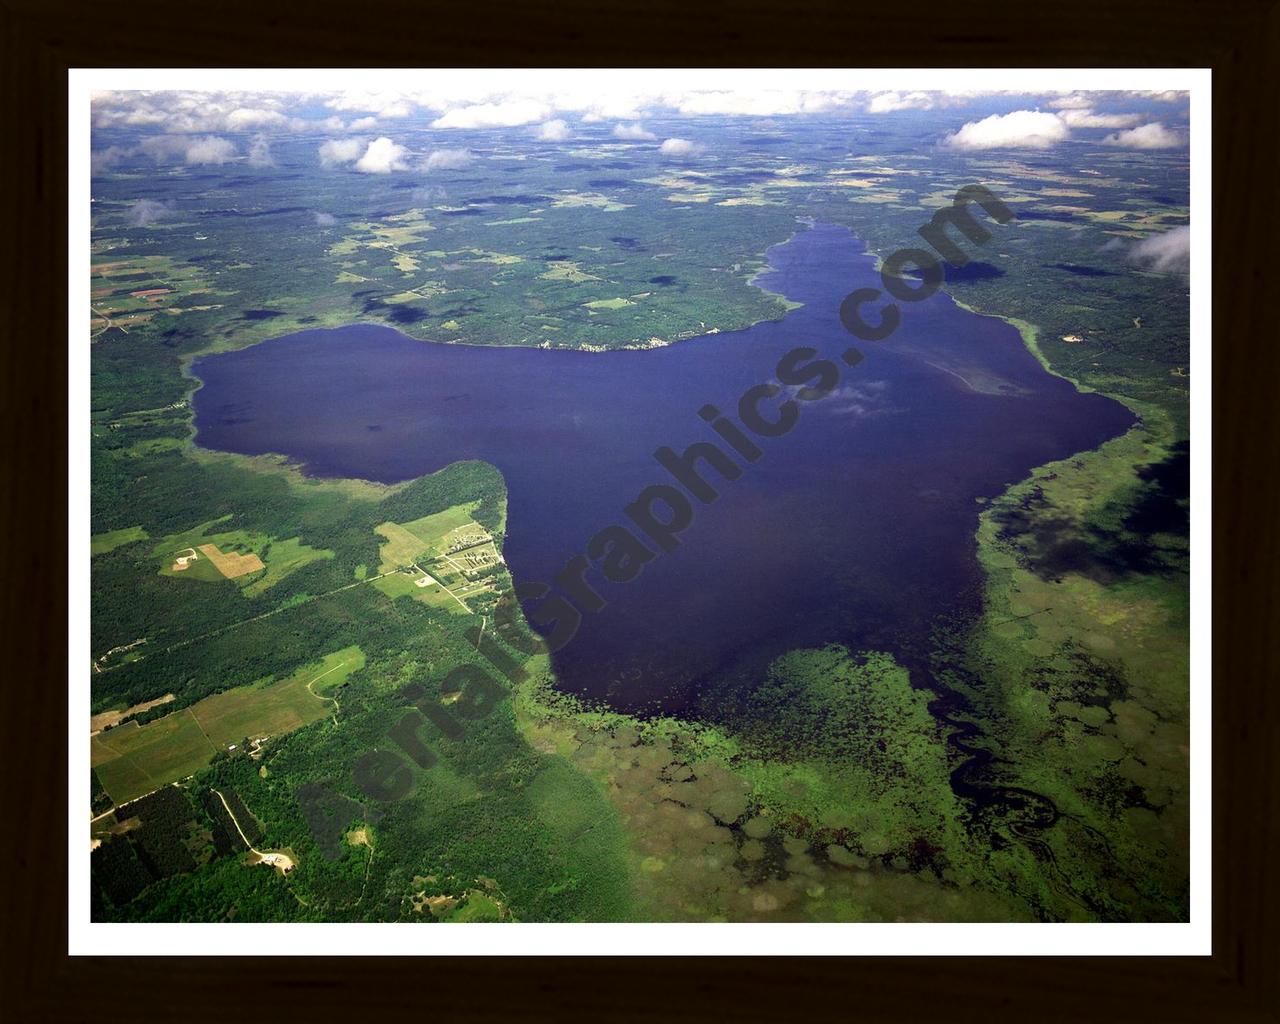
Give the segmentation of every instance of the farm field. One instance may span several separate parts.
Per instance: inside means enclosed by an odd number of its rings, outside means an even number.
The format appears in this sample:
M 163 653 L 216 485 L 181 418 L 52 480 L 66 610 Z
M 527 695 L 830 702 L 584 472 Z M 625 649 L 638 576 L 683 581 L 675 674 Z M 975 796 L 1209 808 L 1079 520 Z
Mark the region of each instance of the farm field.
M 246 740 L 286 734 L 336 712 L 334 699 L 321 696 L 364 666 L 364 654 L 354 646 L 331 653 L 280 681 L 268 680 L 210 696 L 191 706 L 142 725 L 132 721 L 93 736 L 91 763 L 106 791 L 117 804 L 124 803 L 168 783 L 185 778 L 206 765 L 214 755 Z
M 138 525 L 93 535 L 91 539 L 91 555 L 105 554 L 125 544 L 147 539 L 148 533 Z
M 90 329 L 94 336 L 112 328 L 127 333 L 130 327 L 141 326 L 157 316 L 175 317 L 189 311 L 206 311 L 219 308 L 219 303 L 207 301 L 215 292 L 208 284 L 199 268 L 169 256 L 151 256 L 94 261 L 91 275 Z M 184 302 L 193 296 L 202 296 L 193 302 Z
M 159 571 L 161 575 L 208 582 L 226 579 L 235 580 L 246 597 L 254 597 L 264 593 L 297 570 L 313 562 L 333 558 L 334 551 L 307 546 L 298 536 L 281 540 L 262 532 L 246 530 L 227 531 L 211 534 L 207 533 L 229 517 L 223 517 L 204 523 L 192 530 L 164 538 L 153 550 L 162 561 Z
M 216 570 L 225 578 L 232 579 L 263 569 L 264 564 L 256 553 L 243 554 L 235 551 L 221 552 L 216 545 L 211 543 L 198 546 L 198 550 L 211 562 Z
M 490 532 L 470 517 L 478 503 L 470 502 L 404 523 L 386 522 L 375 528 L 382 539 L 380 572 L 390 574 L 374 583 L 379 590 L 391 597 L 410 596 L 431 606 L 452 610 L 461 614 L 470 613 L 469 597 L 492 592 L 491 584 L 475 577 L 480 573 L 503 563 Z
M 91 737 L 91 765 L 112 801 L 117 805 L 133 800 L 165 785 L 191 775 L 209 763 L 218 750 L 202 730 L 192 711 L 189 707 L 142 726 L 132 721 Z

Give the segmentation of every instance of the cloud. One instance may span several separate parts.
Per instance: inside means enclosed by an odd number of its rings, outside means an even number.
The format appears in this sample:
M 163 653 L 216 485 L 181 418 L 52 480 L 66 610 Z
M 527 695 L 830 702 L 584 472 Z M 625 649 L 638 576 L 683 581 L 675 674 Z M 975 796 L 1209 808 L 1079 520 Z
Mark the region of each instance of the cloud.
M 1187 91 L 1167 90 L 1162 91 L 1154 90 L 1133 90 L 1129 95 L 1159 102 L 1184 102 L 1188 100 L 1190 95 Z
M 1186 139 L 1181 133 L 1167 128 L 1160 122 L 1154 122 L 1126 131 L 1118 132 L 1108 136 L 1101 141 L 1106 145 L 1137 149 L 1157 149 L 1178 147 L 1186 144 Z
M 433 128 L 465 128 L 514 127 L 544 121 L 551 115 L 552 111 L 546 104 L 535 100 L 508 100 L 497 103 L 481 103 L 451 109 L 431 123 Z
M 162 127 L 166 132 L 184 134 L 246 131 L 290 127 L 294 119 L 288 116 L 287 108 L 299 101 L 299 97 L 275 93 L 252 94 L 240 92 L 180 90 L 174 91 L 131 90 L 126 92 L 97 92 L 92 96 L 91 113 L 94 127 Z
M 615 125 L 612 133 L 615 138 L 632 141 L 653 141 L 657 138 L 652 132 L 648 131 L 639 123 Z
M 1130 250 L 1129 259 L 1140 267 L 1162 273 L 1189 273 L 1190 247 L 1190 226 L 1181 226 L 1159 235 L 1152 236 L 1140 242 Z
M 536 132 L 536 136 L 540 141 L 558 142 L 567 140 L 572 136 L 568 124 L 563 120 L 555 119 L 546 122 L 539 126 Z
M 438 186 L 419 186 L 411 191 L 411 202 L 416 205 L 436 204 L 445 202 L 448 197 L 446 190 Z
M 359 138 L 350 139 L 332 139 L 324 141 L 318 148 L 319 161 L 322 167 L 330 168 L 350 163 L 359 157 L 364 147 L 364 140 Z
M 94 128 L 149 129 L 161 133 L 193 136 L 238 133 L 306 132 L 333 135 L 349 130 L 376 136 L 390 118 L 417 117 L 440 128 L 474 129 L 536 125 L 560 118 L 576 123 L 633 121 L 663 113 L 760 117 L 822 114 L 863 109 L 879 115 L 901 110 L 941 109 L 962 105 L 980 97 L 1036 95 L 1046 111 L 1092 110 L 1119 104 L 1123 99 L 1185 105 L 1187 92 L 1098 91 L 1027 89 L 909 91 L 844 89 L 840 82 L 816 81 L 793 87 L 768 87 L 758 73 L 719 76 L 716 88 L 708 88 L 706 79 L 683 78 L 677 71 L 643 80 L 612 81 L 593 74 L 529 76 L 517 91 L 501 88 L 490 75 L 443 72 L 434 80 L 406 90 L 317 92 L 198 90 L 98 90 L 92 95 L 91 114 Z
M 90 159 L 92 174 L 97 174 L 115 167 L 132 155 L 134 150 L 124 147 L 113 145 L 105 149 L 92 151 Z
M 147 137 L 139 143 L 138 150 L 146 156 L 157 163 L 165 161 L 184 158 L 190 140 L 180 136 L 168 135 Z
M 1064 121 L 1055 114 L 1037 111 L 1023 110 L 1003 115 L 992 115 L 979 121 L 966 123 L 963 127 L 943 140 L 943 144 L 951 148 L 977 150 L 996 148 L 1018 148 L 1045 149 L 1067 138 L 1069 131 Z
M 206 136 L 190 143 L 185 150 L 185 162 L 190 165 L 219 165 L 227 163 L 235 159 L 237 155 L 236 147 L 228 140 L 213 136 Z
M 237 150 L 229 140 L 214 136 L 193 138 L 176 135 L 162 135 L 144 139 L 137 147 L 139 151 L 157 163 L 176 160 L 181 160 L 189 165 L 224 164 L 237 158 Z
M 935 104 L 934 98 L 925 92 L 913 92 L 904 94 L 896 92 L 885 92 L 872 97 L 867 106 L 867 112 L 875 114 L 915 109 L 924 110 L 931 110 Z
M 1059 115 L 1068 126 L 1075 128 L 1126 128 L 1136 124 L 1143 119 L 1141 114 L 1098 114 L 1090 108 L 1072 108 L 1064 111 Z
M 680 158 L 696 155 L 702 151 L 702 147 L 693 141 L 681 138 L 668 138 L 659 147 L 659 152 L 665 156 Z
M 174 214 L 175 208 L 171 202 L 164 202 L 148 199 L 142 199 L 135 202 L 130 208 L 127 214 L 128 223 L 134 226 L 145 227 Z
M 408 150 L 386 137 L 380 137 L 370 142 L 363 156 L 354 164 L 355 170 L 365 173 L 385 174 L 394 171 L 406 170 L 408 166 L 407 160 Z
M 330 213 L 319 211 L 313 211 L 313 217 L 316 225 L 320 227 L 329 227 L 334 226 L 337 222 L 336 218 Z
M 268 126 L 283 126 L 289 121 L 281 112 L 268 109 L 240 107 L 227 114 L 224 122 L 226 130 L 233 131 L 241 131 Z
M 427 171 L 460 169 L 468 166 L 474 162 L 474 157 L 470 151 L 464 148 L 446 148 L 432 151 L 422 163 L 422 169 Z
M 275 161 L 271 153 L 269 143 L 265 135 L 259 134 L 252 142 L 248 151 L 247 162 L 249 166 L 257 168 L 271 167 L 275 166 Z
M 773 89 L 769 90 L 695 91 L 663 94 L 660 101 L 664 105 L 673 107 L 683 114 L 708 115 L 774 116 L 793 114 L 820 113 L 851 106 L 856 93 L 794 89 Z
M 1051 108 L 1061 110 L 1078 109 L 1083 110 L 1091 108 L 1094 104 L 1094 100 L 1085 94 L 1079 93 L 1072 93 L 1067 95 L 1054 98 L 1047 101 L 1046 105 Z
M 584 100 L 575 96 L 558 96 L 553 98 L 553 104 L 557 109 L 579 113 L 583 121 L 589 123 L 612 120 L 637 120 L 646 115 L 645 107 L 653 97 L 602 96 L 594 93 L 589 99 Z
M 413 111 L 413 106 L 407 97 L 397 92 L 370 93 L 366 92 L 344 92 L 325 101 L 325 106 L 330 109 L 342 112 L 372 113 L 380 118 L 401 118 L 409 116 Z

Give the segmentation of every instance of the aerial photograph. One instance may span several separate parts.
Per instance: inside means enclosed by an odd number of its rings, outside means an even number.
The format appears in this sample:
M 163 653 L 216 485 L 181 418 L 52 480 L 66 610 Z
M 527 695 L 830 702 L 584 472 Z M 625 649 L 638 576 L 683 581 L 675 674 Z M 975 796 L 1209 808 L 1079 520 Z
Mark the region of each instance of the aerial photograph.
M 83 188 L 89 207 L 87 340 L 73 312 L 74 356 L 88 361 L 88 582 L 88 657 L 72 665 L 73 742 L 89 755 L 73 779 L 72 821 L 93 923 L 1189 922 L 1191 914 L 1191 104 L 1187 91 L 972 89 L 808 88 L 760 71 L 737 76 L 522 72 L 405 74 L 399 87 L 370 89 L 336 71 L 329 87 L 201 88 L 94 90 Z

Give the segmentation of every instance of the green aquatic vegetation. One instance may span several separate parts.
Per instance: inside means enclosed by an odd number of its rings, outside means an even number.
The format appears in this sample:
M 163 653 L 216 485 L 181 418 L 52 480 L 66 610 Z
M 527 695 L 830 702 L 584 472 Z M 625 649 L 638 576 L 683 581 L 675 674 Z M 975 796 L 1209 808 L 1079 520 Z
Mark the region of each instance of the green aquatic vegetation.
M 640 719 L 589 706 L 552 688 L 548 676 L 536 673 L 514 696 L 520 727 L 535 748 L 556 751 L 596 779 L 617 806 L 639 864 L 636 887 L 646 912 L 670 919 L 851 920 L 895 919 L 888 909 L 907 890 L 921 920 L 1021 919 L 1030 912 L 1017 899 L 979 881 L 980 859 L 962 827 L 964 814 L 948 784 L 948 756 L 943 730 L 927 709 L 932 694 L 912 689 L 907 674 L 890 656 L 874 652 L 859 656 L 836 647 L 793 652 L 776 661 L 755 713 L 763 715 L 755 728 L 714 726 L 667 717 Z M 817 728 L 818 736 L 785 754 L 774 748 L 785 730 Z M 902 742 L 888 742 L 877 726 L 899 726 Z M 767 717 L 787 704 L 800 705 L 779 721 Z

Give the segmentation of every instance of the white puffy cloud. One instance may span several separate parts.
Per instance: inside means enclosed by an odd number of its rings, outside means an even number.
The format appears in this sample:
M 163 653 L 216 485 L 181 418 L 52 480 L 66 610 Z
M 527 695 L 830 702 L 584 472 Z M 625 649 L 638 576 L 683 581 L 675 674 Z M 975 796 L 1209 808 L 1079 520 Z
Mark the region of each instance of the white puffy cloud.
M 979 121 L 966 123 L 961 129 L 945 138 L 943 144 L 951 148 L 977 150 L 997 148 L 1018 148 L 1045 149 L 1067 138 L 1069 131 L 1064 121 L 1055 114 L 1040 111 L 1022 110 L 1003 115 L 994 114 Z
M 275 166 L 275 161 L 271 153 L 269 142 L 265 135 L 259 133 L 252 142 L 248 151 L 247 162 L 249 166 L 259 168 Z
M 424 186 L 415 187 L 410 194 L 411 202 L 415 205 L 423 205 L 443 203 L 448 197 L 446 190 L 438 186 Z
M 226 131 L 239 131 L 270 126 L 282 126 L 288 123 L 288 118 L 279 111 L 258 108 L 240 107 L 227 114 L 225 120 Z
M 927 110 L 934 108 L 935 98 L 928 93 L 920 92 L 901 93 L 897 92 L 885 92 L 873 96 L 868 103 L 867 111 L 874 114 L 916 109 Z
M 171 160 L 184 159 L 190 140 L 181 136 L 171 135 L 149 137 L 141 141 L 137 148 L 141 153 L 157 163 Z
M 133 154 L 134 150 L 124 147 L 112 145 L 104 149 L 92 151 L 90 158 L 92 174 L 97 174 L 115 167 Z
M 236 147 L 228 140 L 214 136 L 207 136 L 192 141 L 187 145 L 184 158 L 188 165 L 220 165 L 234 160 L 237 155 Z
M 318 147 L 318 153 L 321 166 L 328 168 L 350 163 L 359 158 L 364 148 L 364 140 L 359 138 L 349 139 L 328 139 Z
M 422 169 L 427 171 L 459 169 L 467 167 L 474 162 L 474 158 L 470 151 L 464 148 L 443 148 L 431 152 L 422 163 Z
M 475 128 L 520 126 L 546 120 L 552 113 L 551 108 L 542 102 L 530 99 L 518 99 L 492 103 L 474 104 L 451 109 L 431 123 L 433 128 Z
M 1179 226 L 1167 232 L 1144 239 L 1130 250 L 1129 259 L 1136 264 L 1150 270 L 1167 273 L 1188 273 L 1190 264 L 1190 226 Z
M 237 158 L 237 151 L 233 143 L 226 139 L 217 136 L 191 137 L 176 135 L 151 136 L 139 143 L 136 150 L 157 163 L 180 160 L 190 165 L 224 164 Z
M 133 126 L 155 126 L 171 133 L 198 133 L 237 132 L 291 127 L 296 119 L 289 116 L 289 111 L 302 98 L 291 94 L 180 90 L 161 91 L 132 90 L 95 93 L 90 102 L 94 127 Z
M 386 137 L 380 137 L 370 142 L 363 156 L 354 165 L 355 170 L 365 173 L 383 174 L 407 169 L 408 150 Z
M 1071 93 L 1050 99 L 1045 103 L 1048 107 L 1060 110 L 1067 110 L 1076 109 L 1085 110 L 1094 106 L 1095 100 L 1089 96 L 1082 93 Z
M 1185 91 L 1171 90 L 1133 90 L 1127 95 L 1166 103 L 1185 102 L 1189 99 L 1189 93 Z
M 1126 128 L 1136 124 L 1143 119 L 1141 114 L 1100 114 L 1087 107 L 1066 109 L 1059 115 L 1069 127 L 1077 128 Z
M 673 137 L 665 140 L 659 147 L 660 154 L 667 156 L 679 158 L 696 155 L 703 149 L 699 144 L 687 139 Z
M 1189 94 L 1177 91 L 1061 90 L 988 89 L 984 90 L 857 90 L 818 80 L 793 86 L 768 87 L 768 79 L 755 75 L 693 76 L 685 79 L 677 72 L 643 81 L 594 78 L 590 73 L 531 75 L 515 90 L 484 74 L 443 73 L 405 88 L 376 91 L 310 91 L 144 90 L 96 91 L 91 99 L 94 128 L 150 128 L 167 134 L 212 135 L 285 131 L 336 134 L 349 130 L 376 137 L 388 118 L 417 117 L 440 128 L 479 129 L 543 124 L 562 117 L 573 123 L 634 121 L 660 113 L 770 117 L 833 113 L 860 108 L 875 114 L 961 106 L 977 98 L 1004 95 L 1036 95 L 1046 111 L 1061 111 L 1067 127 L 1119 129 L 1134 126 L 1120 123 L 1121 114 L 1097 114 L 1097 108 L 1116 108 L 1123 99 L 1185 105 Z M 1064 115 L 1071 111 L 1082 111 L 1075 121 Z
M 324 104 L 327 108 L 341 112 L 366 114 L 370 113 L 382 118 L 400 118 L 409 116 L 413 111 L 413 105 L 406 96 L 398 92 L 343 92 L 326 100 Z
M 146 199 L 142 199 L 135 202 L 130 208 L 126 216 L 129 223 L 134 226 L 146 227 L 173 214 L 175 209 L 172 203 Z
M 826 112 L 851 106 L 856 93 L 793 89 L 753 90 L 668 92 L 661 96 L 660 102 L 684 114 L 701 115 L 728 115 L 771 116 Z
M 316 225 L 320 227 L 330 227 L 336 224 L 336 219 L 332 214 L 321 211 L 313 211 L 313 217 Z
M 535 133 L 538 140 L 554 142 L 564 141 L 570 138 L 571 132 L 567 123 L 560 119 L 552 119 L 539 126 Z
M 1155 122 L 1109 135 L 1102 142 L 1107 145 L 1138 149 L 1157 149 L 1178 147 L 1187 143 L 1182 133 L 1166 128 L 1161 122 Z
M 616 124 L 612 133 L 615 138 L 632 141 L 656 141 L 656 135 L 645 129 L 641 123 Z

